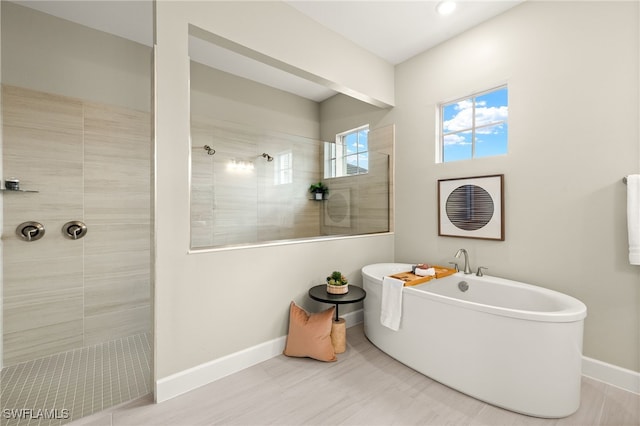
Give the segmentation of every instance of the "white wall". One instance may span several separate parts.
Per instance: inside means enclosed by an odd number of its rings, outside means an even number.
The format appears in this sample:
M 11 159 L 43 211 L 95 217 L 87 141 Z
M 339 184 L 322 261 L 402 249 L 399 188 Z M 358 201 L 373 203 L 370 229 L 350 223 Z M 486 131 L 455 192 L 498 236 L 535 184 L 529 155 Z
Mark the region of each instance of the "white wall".
M 191 62 L 190 74 L 191 114 L 210 117 L 220 120 L 249 125 L 253 128 L 262 129 L 314 139 L 318 139 L 319 129 L 319 111 L 320 107 L 318 103 L 301 97 L 214 69 L 196 62 Z
M 25 88 L 145 111 L 150 110 L 151 87 L 150 83 L 151 49 L 147 46 L 70 22 L 14 3 L 3 1 L 4 17 L 3 23 L 5 34 L 12 34 L 11 40 L 5 39 L 2 53 L 5 59 L 2 64 L 4 78 L 3 83 Z
M 360 91 L 388 100 L 393 91 L 392 68 L 381 64 L 371 55 L 336 37 L 283 3 L 207 2 L 156 2 L 156 120 L 155 289 L 155 380 L 161 380 L 172 374 L 279 337 L 286 333 L 289 301 L 293 299 L 307 307 L 320 308 L 308 302 L 307 289 L 323 281 L 328 271 L 340 269 L 356 284 L 361 284 L 360 269 L 365 264 L 391 260 L 393 256 L 393 235 L 383 235 L 328 241 L 195 254 L 188 254 L 189 240 L 189 70 L 187 32 L 189 23 L 328 78 L 340 81 L 347 87 L 360 74 L 370 76 L 359 81 Z M 343 75 L 329 64 L 339 63 L 344 54 L 355 59 L 358 72 Z
M 631 370 L 640 371 L 640 268 L 627 264 L 626 189 L 621 177 L 640 172 L 639 97 L 639 2 L 534 2 L 530 1 L 396 67 L 396 107 L 386 119 L 396 123 L 396 223 L 395 252 L 397 261 L 449 261 L 460 246 L 469 249 L 472 267 L 487 266 L 489 274 L 530 282 L 579 297 L 589 308 L 585 326 L 584 355 Z M 509 86 L 509 152 L 506 156 L 434 165 L 436 125 L 435 112 L 438 102 L 463 96 L 506 82 Z M 506 240 L 498 242 L 437 236 L 437 179 L 505 173 L 505 200 Z
M 320 103 L 320 139 L 324 141 L 334 141 L 336 134 L 369 124 L 370 129 L 376 129 L 388 114 L 390 110 L 379 108 L 374 106 L 342 94 L 338 94 Z
M 194 12 L 188 22 L 200 28 L 207 30 L 242 47 L 243 52 L 250 50 L 257 52 L 259 57 L 265 56 L 275 64 L 282 64 L 291 72 L 316 82 L 323 83 L 337 91 L 378 106 L 389 106 L 394 105 L 393 66 L 334 32 L 320 25 L 315 21 L 283 2 L 248 1 L 238 2 L 183 2 L 181 7 L 188 7 Z M 350 64 L 342 67 L 338 64 Z

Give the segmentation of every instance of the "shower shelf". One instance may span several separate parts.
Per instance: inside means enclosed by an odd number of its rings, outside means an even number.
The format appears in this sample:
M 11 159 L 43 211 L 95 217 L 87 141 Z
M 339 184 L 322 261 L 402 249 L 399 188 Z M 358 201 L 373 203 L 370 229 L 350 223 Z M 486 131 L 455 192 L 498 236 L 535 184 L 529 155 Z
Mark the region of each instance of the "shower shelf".
M 8 189 L 0 188 L 0 191 L 5 192 L 14 192 L 33 193 L 37 193 L 40 191 L 34 190 L 28 190 L 22 189 L 12 190 Z

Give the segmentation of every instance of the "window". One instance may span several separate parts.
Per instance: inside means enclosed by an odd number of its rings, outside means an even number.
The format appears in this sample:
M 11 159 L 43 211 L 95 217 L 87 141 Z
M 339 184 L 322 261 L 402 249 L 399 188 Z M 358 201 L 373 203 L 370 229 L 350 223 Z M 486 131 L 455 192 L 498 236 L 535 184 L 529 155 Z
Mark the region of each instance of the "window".
M 440 105 L 439 110 L 440 117 L 439 156 L 439 162 L 447 162 L 507 154 L 508 114 L 508 90 L 506 85 L 468 97 Z
M 363 174 L 368 173 L 369 166 L 368 141 L 369 126 L 367 125 L 336 135 L 336 143 L 325 143 L 325 170 L 324 177 L 329 178 Z
M 274 168 L 275 174 L 274 178 L 274 182 L 276 185 L 289 184 L 293 182 L 293 159 L 292 152 L 293 151 L 289 150 L 284 152 L 276 154 L 276 167 Z

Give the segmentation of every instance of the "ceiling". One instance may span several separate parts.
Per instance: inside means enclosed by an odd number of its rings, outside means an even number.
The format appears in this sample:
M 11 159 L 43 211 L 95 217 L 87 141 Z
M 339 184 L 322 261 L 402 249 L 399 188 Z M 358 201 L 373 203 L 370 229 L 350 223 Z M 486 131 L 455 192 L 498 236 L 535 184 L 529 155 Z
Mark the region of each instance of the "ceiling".
M 347 39 L 394 65 L 398 64 L 515 6 L 525 0 L 473 0 L 459 1 L 456 9 L 451 15 L 441 16 L 435 11 L 438 1 L 430 0 L 397 1 L 371 0 L 347 1 L 285 1 L 290 5 L 324 26 L 340 34 Z M 151 46 L 153 21 L 152 0 L 77 0 L 73 1 L 37 0 L 19 0 L 13 2 L 65 19 Z M 322 86 L 293 76 L 285 72 L 218 47 L 214 48 L 198 39 L 192 37 L 190 43 L 190 55 L 192 60 L 317 101 L 323 100 L 336 93 Z
M 436 11 L 436 7 L 440 1 L 429 0 L 397 1 L 328 1 L 287 1 L 287 3 L 326 27 L 342 35 L 356 44 L 384 59 L 394 65 L 398 64 L 509 9 L 525 0 L 469 0 L 457 1 L 457 8 L 451 15 L 441 16 Z

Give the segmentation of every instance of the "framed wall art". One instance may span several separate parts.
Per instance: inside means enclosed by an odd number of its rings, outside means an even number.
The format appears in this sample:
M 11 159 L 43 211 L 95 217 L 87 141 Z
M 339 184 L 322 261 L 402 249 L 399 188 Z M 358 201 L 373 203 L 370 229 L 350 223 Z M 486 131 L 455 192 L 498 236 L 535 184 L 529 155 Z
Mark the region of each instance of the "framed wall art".
M 503 199 L 504 175 L 494 175 L 438 180 L 438 235 L 445 236 L 471 238 L 504 241 L 504 203 Z

